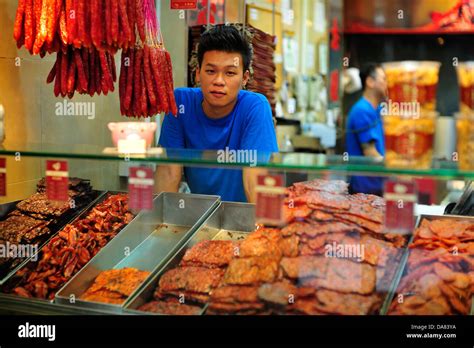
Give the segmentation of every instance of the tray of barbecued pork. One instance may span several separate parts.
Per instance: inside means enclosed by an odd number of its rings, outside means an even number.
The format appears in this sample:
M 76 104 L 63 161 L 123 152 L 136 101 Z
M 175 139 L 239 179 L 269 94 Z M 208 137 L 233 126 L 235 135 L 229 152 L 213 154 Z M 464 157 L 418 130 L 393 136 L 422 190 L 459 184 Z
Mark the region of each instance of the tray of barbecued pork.
M 474 217 L 447 215 L 442 216 L 428 215 L 421 215 L 418 220 L 417 225 L 406 256 L 406 261 L 400 271 L 383 312 L 389 315 L 467 315 L 472 313 L 474 286 Z
M 153 210 L 140 212 L 136 219 L 106 247 L 56 294 L 56 302 L 78 306 L 114 312 L 121 312 L 126 301 L 139 290 L 140 286 L 162 267 L 196 231 L 219 204 L 219 196 L 213 196 L 173 193 L 162 193 L 154 199 Z
M 164 267 L 159 270 L 125 306 L 125 311 L 130 314 L 195 315 L 202 315 L 210 298 L 210 291 L 217 287 L 224 273 L 225 269 L 234 256 L 239 254 L 239 242 L 245 239 L 256 228 L 255 221 L 255 206 L 251 204 L 222 202 L 193 236 L 173 257 Z
M 287 190 L 285 209 L 286 225 L 281 228 L 255 227 L 255 221 L 251 212 L 224 219 L 231 224 L 240 224 L 241 228 L 221 227 L 208 228 L 219 221 L 219 214 L 232 216 L 232 210 L 239 211 L 240 207 L 224 202 L 189 242 L 179 252 L 125 307 L 128 312 L 152 312 L 164 314 L 201 314 L 204 309 L 206 314 L 260 315 L 267 314 L 293 314 L 314 315 L 327 314 L 350 315 L 379 314 L 384 300 L 390 289 L 407 241 L 405 237 L 384 232 L 383 223 L 384 202 L 382 198 L 370 195 L 349 195 L 345 182 L 319 180 L 295 184 Z M 222 230 L 243 231 L 244 234 L 221 232 Z M 218 240 L 225 236 L 233 236 L 230 241 Z
M 97 199 L 103 192 L 92 189 L 89 179 L 69 178 L 69 202 L 60 202 L 48 200 L 46 193 L 45 179 L 43 178 L 37 183 L 37 192 L 26 199 L 21 201 L 11 202 L 0 206 L 0 285 L 4 284 L 40 250 L 54 235 L 68 223 L 77 217 L 86 207 Z
M 3 302 L 24 300 L 26 304 L 32 301 L 45 302 L 52 302 L 57 291 L 63 286 L 111 240 L 129 223 L 133 220 L 134 216 L 128 209 L 128 194 L 119 192 L 106 192 L 97 199 L 46 243 L 36 256 L 26 263 L 2 286 L 0 296 Z

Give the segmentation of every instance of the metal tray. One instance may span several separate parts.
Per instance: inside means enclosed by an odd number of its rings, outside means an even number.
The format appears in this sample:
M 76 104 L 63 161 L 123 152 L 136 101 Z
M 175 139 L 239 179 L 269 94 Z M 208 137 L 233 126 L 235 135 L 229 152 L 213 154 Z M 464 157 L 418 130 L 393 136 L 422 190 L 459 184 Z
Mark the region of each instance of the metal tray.
M 17 271 L 25 266 L 35 255 L 39 253 L 46 244 L 61 230 L 68 224 L 70 223 L 96 203 L 105 193 L 105 191 L 92 190 L 91 197 L 91 201 L 80 207 L 76 208 L 70 212 L 66 213 L 55 222 L 49 225 L 51 232 L 48 236 L 39 240 L 37 253 L 36 254 L 26 258 L 11 270 L 2 278 L 0 278 L 0 286 L 6 283 Z M 0 220 L 2 220 L 10 213 L 15 210 L 17 205 L 21 200 L 13 202 L 7 203 L 0 206 Z
M 78 220 L 85 218 L 90 212 L 94 207 L 102 202 L 110 195 L 118 194 L 124 192 L 98 191 L 100 193 L 98 197 L 92 202 L 83 208 L 80 213 L 76 214 L 73 218 L 69 219 L 62 227 L 63 228 L 57 230 L 38 250 L 37 255 L 40 256 L 43 247 L 60 231 L 67 225 L 73 223 Z M 25 304 L 29 303 L 32 301 L 38 301 L 44 303 L 50 303 L 55 300 L 51 300 L 32 298 L 23 298 L 19 296 L 4 293 L 0 291 L 0 298 L 5 299 L 18 299 L 25 302 Z M 10 275 L 9 279 L 5 281 L 4 286 L 13 287 L 15 286 L 14 283 L 10 285 L 7 281 L 15 281 L 14 277 L 19 270 L 29 266 L 31 262 L 35 263 L 38 261 L 32 261 L 31 258 L 26 260 L 20 265 L 16 268 L 14 273 Z M 32 256 L 33 258 L 36 254 Z
M 74 306 L 84 307 L 109 311 L 121 312 L 126 301 L 120 305 L 80 300 L 81 295 L 90 287 L 97 276 L 103 271 L 111 269 L 120 269 L 126 267 L 131 267 L 151 272 L 149 277 L 143 283 L 145 284 L 179 249 L 197 230 L 219 204 L 219 196 L 214 196 L 168 193 L 163 193 L 154 199 L 154 206 L 152 211 L 148 212 L 141 211 L 132 223 L 131 223 L 103 249 L 56 294 L 56 303 L 71 305 L 70 297 L 74 295 L 75 301 Z M 130 297 L 141 289 L 140 285 Z
M 251 204 L 240 203 L 222 202 L 219 206 L 209 217 L 194 235 L 179 250 L 169 261 L 166 265 L 159 270 L 140 290 L 125 303 L 124 313 L 130 314 L 147 315 L 159 315 L 159 313 L 150 313 L 137 310 L 140 306 L 150 301 L 162 275 L 171 269 L 177 267 L 182 258 L 187 250 L 203 240 L 241 240 L 246 238 L 249 233 L 255 230 L 255 206 Z M 207 305 L 203 305 L 200 313 L 201 315 L 205 312 Z
M 384 304 L 381 310 L 381 315 L 388 315 L 389 308 L 395 297 L 400 282 L 402 278 L 405 274 L 410 251 L 409 247 L 413 242 L 415 235 L 413 234 L 410 239 L 404 255 L 402 259 L 398 270 L 393 283 L 392 288 L 390 292 L 385 299 Z M 419 227 L 423 219 L 432 220 L 466 220 L 474 222 L 474 217 L 451 215 L 420 215 L 417 220 L 415 230 Z M 474 315 L 474 294 L 471 301 L 471 308 L 470 315 Z

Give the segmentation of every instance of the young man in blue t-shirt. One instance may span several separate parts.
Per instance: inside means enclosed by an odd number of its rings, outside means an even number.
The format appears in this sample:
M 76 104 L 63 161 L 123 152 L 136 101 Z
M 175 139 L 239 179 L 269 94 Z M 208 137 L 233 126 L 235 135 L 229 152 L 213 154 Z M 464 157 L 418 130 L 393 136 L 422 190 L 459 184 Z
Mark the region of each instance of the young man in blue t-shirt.
M 251 46 L 234 26 L 215 26 L 202 34 L 198 48 L 198 67 L 196 76 L 201 88 L 179 88 L 174 91 L 179 112 L 177 116 L 166 115 L 162 126 L 159 144 L 168 149 L 220 150 L 229 152 L 233 150 L 249 150 L 260 158 L 267 153 L 278 152 L 276 137 L 270 105 L 263 95 L 241 90 L 247 83 L 250 76 L 249 69 L 252 57 Z M 263 172 L 254 168 L 236 169 L 184 167 L 184 174 L 192 193 L 218 195 L 227 201 L 254 202 L 257 175 Z M 161 165 L 155 174 L 156 192 L 178 192 L 183 170 L 181 165 Z
M 375 63 L 367 63 L 360 69 L 360 75 L 363 88 L 363 97 L 350 109 L 346 130 L 346 150 L 350 156 L 363 156 L 381 159 L 385 156 L 385 147 L 383 126 L 380 113 L 381 108 L 380 104 L 387 99 L 387 83 L 385 73 L 381 66 Z M 350 183 L 351 191 L 355 193 L 367 193 L 379 195 L 383 195 L 383 179 L 379 177 L 372 177 L 352 176 Z

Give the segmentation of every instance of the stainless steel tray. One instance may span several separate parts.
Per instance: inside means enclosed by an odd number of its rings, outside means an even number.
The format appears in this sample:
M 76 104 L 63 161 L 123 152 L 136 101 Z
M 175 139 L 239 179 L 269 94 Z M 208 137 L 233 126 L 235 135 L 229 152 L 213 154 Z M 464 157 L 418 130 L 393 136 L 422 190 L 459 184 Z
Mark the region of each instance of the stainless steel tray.
M 94 207 L 102 202 L 110 195 L 122 193 L 122 192 L 100 191 L 99 196 L 92 202 L 84 208 L 83 208 L 79 214 L 75 214 L 75 217 L 69 220 L 64 224 L 63 228 L 67 225 L 73 223 L 78 220 L 85 218 L 90 212 Z M 49 300 L 33 298 L 25 298 L 18 296 L 1 292 L 0 293 L 0 298 L 7 300 L 10 299 L 17 299 L 20 301 L 24 301 L 26 304 L 32 301 L 38 301 L 44 303 L 50 303 L 54 300 Z M 6 281 L 15 281 L 14 277 L 19 270 L 29 266 L 31 262 L 35 263 L 37 262 L 30 259 L 28 259 L 15 269 L 14 273 L 10 275 L 9 279 L 5 280 L 4 286 L 13 287 L 15 286 L 10 284 Z M 39 261 L 41 253 L 43 247 L 58 233 L 63 229 L 61 228 L 44 243 L 37 251 Z M 32 256 L 33 258 L 36 254 Z
M 111 304 L 81 300 L 81 296 L 92 284 L 95 278 L 103 271 L 111 269 L 120 269 L 126 267 L 131 267 L 151 272 L 150 276 L 142 283 L 146 283 L 179 249 L 197 230 L 219 204 L 219 196 L 214 196 L 168 193 L 163 193 L 154 199 L 154 206 L 152 211 L 139 213 L 135 220 L 131 223 L 105 247 L 56 294 L 56 302 L 58 303 L 109 311 L 121 312 L 125 302 L 121 305 Z M 76 300 L 73 304 L 70 300 L 71 296 Z M 139 286 L 130 297 L 140 290 Z
M 400 266 L 395 277 L 390 293 L 387 296 L 384 302 L 384 304 L 381 310 L 381 315 L 387 315 L 392 302 L 395 297 L 400 282 L 402 278 L 405 274 L 410 251 L 409 247 L 412 243 L 415 237 L 414 233 L 410 239 L 405 253 L 401 261 Z M 466 220 L 474 222 L 474 217 L 451 215 L 420 215 L 417 220 L 415 230 L 419 227 L 423 219 L 432 220 Z M 474 315 L 474 294 L 471 301 L 471 308 L 470 315 Z
M 26 258 L 11 270 L 2 278 L 0 278 L 0 287 L 4 284 L 31 260 L 35 255 L 39 253 L 42 249 L 60 230 L 80 216 L 92 206 L 96 204 L 102 197 L 105 193 L 105 191 L 92 190 L 92 200 L 83 206 L 68 213 L 67 213 L 56 222 L 50 226 L 51 232 L 48 236 L 39 243 L 37 253 Z M 21 200 L 19 201 L 7 203 L 0 206 L 0 220 L 10 213 L 15 210 L 17 205 Z
M 140 290 L 125 303 L 125 308 L 124 313 L 130 314 L 151 315 L 159 315 L 159 313 L 153 313 L 138 311 L 137 308 L 150 301 L 162 275 L 171 269 L 177 267 L 182 258 L 187 250 L 203 240 L 241 240 L 246 238 L 249 233 L 255 230 L 255 206 L 251 204 L 240 203 L 222 202 L 219 206 L 209 217 L 194 235 L 179 250 L 169 261 L 166 265 L 159 270 Z M 201 315 L 205 312 L 207 306 L 202 306 Z

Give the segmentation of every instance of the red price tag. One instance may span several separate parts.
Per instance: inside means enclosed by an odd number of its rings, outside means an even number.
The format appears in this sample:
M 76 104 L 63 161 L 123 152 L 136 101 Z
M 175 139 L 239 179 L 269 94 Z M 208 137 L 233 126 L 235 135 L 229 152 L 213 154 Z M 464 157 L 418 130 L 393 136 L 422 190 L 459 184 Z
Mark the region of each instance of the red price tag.
M 174 10 L 180 10 L 184 9 L 188 10 L 197 9 L 197 0 L 171 0 L 171 9 Z
M 46 192 L 48 200 L 63 201 L 69 201 L 68 191 L 69 185 L 69 180 L 68 165 L 67 161 L 60 161 L 48 160 L 46 164 Z
M 0 158 L 0 196 L 6 196 L 6 159 L 4 158 Z
M 152 210 L 153 206 L 153 198 L 154 178 L 153 180 L 154 173 L 151 168 L 141 167 L 131 167 L 129 170 L 129 205 L 130 209 L 135 210 Z
M 388 181 L 385 183 L 384 196 L 386 201 L 385 224 L 386 229 L 392 233 L 408 234 L 412 233 L 415 225 L 414 210 L 418 197 L 416 184 L 411 182 Z
M 256 191 L 257 195 L 256 210 L 256 223 L 261 224 L 275 226 L 283 225 L 285 223 L 284 216 L 284 203 L 286 190 L 284 186 L 284 180 L 282 175 L 262 175 L 258 177 Z

